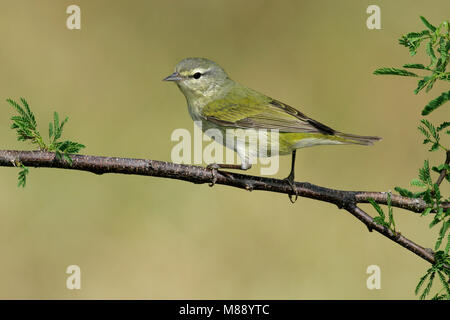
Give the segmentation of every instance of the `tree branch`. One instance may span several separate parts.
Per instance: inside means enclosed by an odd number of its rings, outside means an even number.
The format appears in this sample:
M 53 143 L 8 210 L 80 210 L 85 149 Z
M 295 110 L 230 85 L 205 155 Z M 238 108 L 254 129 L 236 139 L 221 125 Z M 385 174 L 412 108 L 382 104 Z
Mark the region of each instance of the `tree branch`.
M 436 182 L 437 185 L 439 186 L 442 182 L 446 176 L 447 174 L 447 169 L 442 169 L 444 170 L 441 170 L 440 174 Z M 450 164 L 450 150 L 447 150 L 446 153 L 446 157 L 445 164 L 448 165 Z
M 71 164 L 64 160 L 57 159 L 54 153 L 41 151 L 30 151 L 0 150 L 0 166 L 7 166 L 12 167 L 21 164 L 31 167 L 43 167 L 85 171 L 97 174 L 114 173 L 161 177 L 189 181 L 197 184 L 210 183 L 213 178 L 213 172 L 203 167 L 179 164 L 154 160 L 80 155 L 76 154 L 71 156 L 73 163 Z M 387 204 L 387 192 L 348 191 L 338 190 L 322 187 L 305 182 L 295 182 L 295 187 L 299 196 L 305 197 L 334 204 L 341 208 L 346 210 L 366 225 L 370 231 L 374 230 L 419 256 L 432 264 L 436 262 L 433 250 L 422 247 L 400 234 L 374 222 L 373 218 L 357 206 L 358 203 L 367 203 L 370 198 L 381 204 Z M 294 193 L 291 186 L 282 180 L 270 178 L 246 175 L 232 172 L 219 171 L 215 174 L 217 184 L 226 185 L 251 191 L 258 190 L 288 194 Z M 413 199 L 396 195 L 391 195 L 391 206 L 408 210 L 416 213 L 421 212 L 428 206 L 422 199 Z M 450 208 L 450 203 L 443 203 L 444 208 Z

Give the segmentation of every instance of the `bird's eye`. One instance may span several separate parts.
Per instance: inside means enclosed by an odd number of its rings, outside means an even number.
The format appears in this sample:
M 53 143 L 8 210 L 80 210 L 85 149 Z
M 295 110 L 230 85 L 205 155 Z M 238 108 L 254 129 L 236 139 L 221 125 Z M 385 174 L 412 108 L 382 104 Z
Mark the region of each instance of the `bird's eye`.
M 202 74 L 200 72 L 196 72 L 193 76 L 194 79 L 199 79 L 200 78 Z

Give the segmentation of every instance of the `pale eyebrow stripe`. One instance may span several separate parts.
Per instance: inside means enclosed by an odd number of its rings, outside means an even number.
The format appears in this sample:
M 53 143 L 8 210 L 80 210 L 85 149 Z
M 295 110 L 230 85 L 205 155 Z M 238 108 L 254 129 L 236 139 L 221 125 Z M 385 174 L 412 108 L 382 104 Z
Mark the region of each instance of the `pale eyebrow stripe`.
M 202 69 L 197 69 L 191 74 L 189 74 L 189 77 L 193 77 L 195 73 L 199 73 L 198 72 L 202 74 L 200 75 L 205 75 L 211 73 L 211 69 L 204 70 Z

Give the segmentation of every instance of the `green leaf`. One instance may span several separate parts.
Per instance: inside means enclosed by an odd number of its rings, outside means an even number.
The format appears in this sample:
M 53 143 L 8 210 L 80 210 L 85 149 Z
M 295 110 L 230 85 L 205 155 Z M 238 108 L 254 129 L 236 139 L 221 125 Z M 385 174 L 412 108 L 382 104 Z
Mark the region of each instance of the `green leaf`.
M 450 220 L 443 222 L 441 229 L 440 229 L 438 238 L 435 244 L 435 251 L 437 251 L 438 250 L 442 243 L 442 241 L 446 234 L 450 226 Z
M 378 75 L 392 75 L 405 76 L 418 77 L 418 75 L 407 70 L 394 68 L 379 68 L 374 71 L 373 74 Z
M 411 180 L 410 184 L 411 186 L 422 187 L 426 187 L 426 184 L 421 181 L 422 180 L 416 179 L 412 179 L 414 180 Z
M 58 160 L 62 160 L 62 153 L 58 150 L 56 150 L 55 153 L 55 158 Z
M 53 125 L 54 127 L 54 141 L 58 140 L 60 137 L 62 132 L 60 131 L 59 116 L 57 112 L 55 110 L 54 115 Z
M 417 53 L 417 49 L 418 49 L 422 41 L 427 38 L 430 37 L 430 33 L 428 30 L 424 30 L 420 32 L 411 32 L 406 35 L 402 36 L 399 40 L 399 44 L 409 48 L 409 53 L 410 51 L 411 56 L 413 56 Z
M 26 112 L 18 103 L 11 99 L 9 99 L 5 100 L 12 106 L 16 109 L 17 112 L 21 115 L 24 120 L 24 121 L 28 120 L 28 114 Z
M 68 119 L 68 117 L 66 117 L 62 122 L 60 126 L 60 132 L 62 133 L 64 125 L 67 123 Z
M 447 256 L 450 250 L 450 232 L 449 235 L 447 237 L 447 244 L 445 248 L 445 253 Z
M 374 222 L 383 226 L 387 228 L 389 228 L 389 227 L 388 223 L 385 222 L 382 217 L 378 216 L 376 217 L 374 217 L 373 220 Z
M 412 45 L 409 41 L 406 36 L 402 36 L 398 41 L 400 45 L 402 45 L 408 48 L 410 48 L 410 52 L 411 51 L 411 47 Z M 411 55 L 415 55 L 413 54 L 411 53 Z
M 444 122 L 442 123 L 441 123 L 439 127 L 437 129 L 438 132 L 441 131 L 446 128 L 450 126 L 450 122 Z
M 22 164 L 20 164 L 20 167 L 23 169 L 19 172 L 18 177 L 18 187 L 23 187 L 23 189 L 26 185 L 26 179 L 29 172 L 29 171 L 28 167 L 27 167 Z
M 71 166 L 73 162 L 73 161 L 71 157 L 66 153 L 63 153 L 63 159 L 67 161 Z
M 422 64 L 404 64 L 403 67 L 406 68 L 421 69 L 427 70 L 428 68 L 426 67 Z
M 54 130 L 53 129 L 53 125 L 50 121 L 49 126 L 49 138 L 51 141 L 53 134 Z
M 441 173 L 442 170 L 450 170 L 450 165 L 445 163 L 444 163 L 437 166 L 433 166 L 432 169 L 434 172 Z
M 450 41 L 448 42 L 445 41 L 444 37 L 440 37 L 439 42 L 439 48 L 438 50 L 441 55 L 441 63 L 445 66 L 446 61 L 449 49 L 450 49 Z
M 75 142 L 69 141 L 62 141 L 64 142 L 59 142 L 55 144 L 55 150 L 66 153 L 77 153 L 83 148 L 85 148 L 85 146 L 81 144 Z
M 391 193 L 390 191 L 387 195 L 388 214 L 389 220 L 389 227 L 393 226 L 393 230 L 395 230 L 395 223 L 393 215 L 393 209 L 391 205 Z
M 435 276 L 435 272 L 432 272 L 430 275 L 428 283 L 422 294 L 420 298 L 422 300 L 426 298 L 426 296 L 430 293 L 433 282 Z
M 426 92 L 428 92 L 433 88 L 435 81 L 436 83 L 437 78 L 435 77 L 433 77 L 428 83 L 427 87 L 426 88 Z
M 435 151 L 439 149 L 439 143 L 434 143 L 430 149 L 428 150 L 432 152 L 433 151 Z
M 427 216 L 432 210 L 432 208 L 431 207 L 427 207 L 423 213 L 421 213 L 421 216 Z
M 420 289 L 425 281 L 429 275 L 428 271 L 425 275 L 420 278 L 419 282 L 416 287 L 415 290 L 415 294 L 417 295 L 419 293 Z
M 407 34 L 406 33 L 406 38 L 407 38 L 411 41 L 415 41 L 419 39 L 421 39 L 425 36 L 429 36 L 430 34 L 428 30 L 424 30 L 420 32 L 411 32 Z
M 16 130 L 17 136 L 18 141 L 25 141 L 29 140 L 31 143 L 38 144 L 40 149 L 45 149 L 45 144 L 44 144 L 40 135 L 36 128 L 36 120 L 34 114 L 32 113 L 26 100 L 22 98 L 19 99 L 23 105 L 23 107 L 18 103 L 11 99 L 7 99 L 7 102 L 15 109 L 19 116 L 15 116 L 11 117 L 12 122 L 11 128 Z
M 398 192 L 401 196 L 412 198 L 414 198 L 414 193 L 404 188 L 398 187 L 398 186 L 393 189 Z
M 433 205 L 434 203 L 434 201 L 431 195 L 431 191 L 432 190 L 428 189 L 423 193 L 423 200 L 429 205 Z
M 70 141 L 67 141 L 67 143 L 66 152 L 71 154 L 76 153 L 77 153 L 82 150 L 81 149 L 85 148 L 85 145 L 78 143 Z
M 429 225 L 429 228 L 432 228 L 440 222 L 441 222 L 441 217 L 443 213 L 443 208 L 439 206 L 438 211 L 435 215 L 433 219 Z
M 450 100 L 450 91 L 446 91 L 448 92 L 443 92 L 441 95 L 434 99 L 429 102 L 425 107 L 422 112 L 423 117 L 424 116 L 429 114 L 436 109 L 449 100 Z
M 425 136 L 427 139 L 424 140 L 424 144 L 429 142 L 438 143 L 439 145 L 440 136 L 437 129 L 436 128 L 432 123 L 425 119 L 422 119 L 421 122 L 424 126 L 425 127 L 419 126 L 418 128 Z
M 28 103 L 24 98 L 20 98 L 21 101 L 25 108 L 28 118 L 32 124 L 35 129 L 37 125 L 34 114 L 31 111 Z
M 436 201 L 436 204 L 439 205 L 440 201 L 442 198 L 439 186 L 438 184 L 434 183 L 433 186 L 434 197 Z
M 418 85 L 416 89 L 414 91 L 415 94 L 417 94 L 425 87 L 426 87 L 429 82 L 433 77 L 434 76 L 425 76 L 424 78 L 418 81 Z
M 420 18 L 426 27 L 430 29 L 433 33 L 434 32 L 436 31 L 436 27 L 431 24 L 422 16 L 420 16 Z
M 369 203 L 375 208 L 379 215 L 382 219 L 384 222 L 385 218 L 385 215 L 382 209 L 378 203 L 373 199 L 368 199 Z
M 431 300 L 435 300 L 437 301 L 442 300 L 446 300 L 446 299 L 448 300 L 447 296 L 444 294 L 438 295 L 440 294 L 436 293 Z
M 436 56 L 434 52 L 433 46 L 431 42 L 429 42 L 427 43 L 426 52 L 429 57 L 430 57 L 431 63 L 430 65 L 433 66 L 436 64 L 437 60 Z
M 418 129 L 426 138 L 423 143 L 424 144 L 431 142 L 431 137 L 430 133 L 426 130 L 427 129 L 421 126 L 419 126 Z
M 432 182 L 430 173 L 430 169 L 428 160 L 426 160 L 424 161 L 424 165 L 423 167 L 419 169 L 419 177 L 422 182 L 427 185 L 432 185 Z
M 442 284 L 445 289 L 448 296 L 450 296 L 450 286 L 448 281 L 445 277 L 443 273 L 441 271 L 437 271 L 439 278 Z

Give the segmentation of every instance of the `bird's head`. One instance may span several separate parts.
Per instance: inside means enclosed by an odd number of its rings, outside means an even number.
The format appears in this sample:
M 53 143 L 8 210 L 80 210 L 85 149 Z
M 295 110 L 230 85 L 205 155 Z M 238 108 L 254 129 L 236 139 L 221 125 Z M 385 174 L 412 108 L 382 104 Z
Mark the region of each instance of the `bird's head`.
M 213 96 L 220 92 L 228 78 L 227 74 L 225 72 L 219 65 L 212 61 L 204 58 L 186 58 L 177 64 L 175 68 L 175 72 L 162 80 L 167 81 L 174 81 L 186 97 L 186 98 L 207 97 Z

